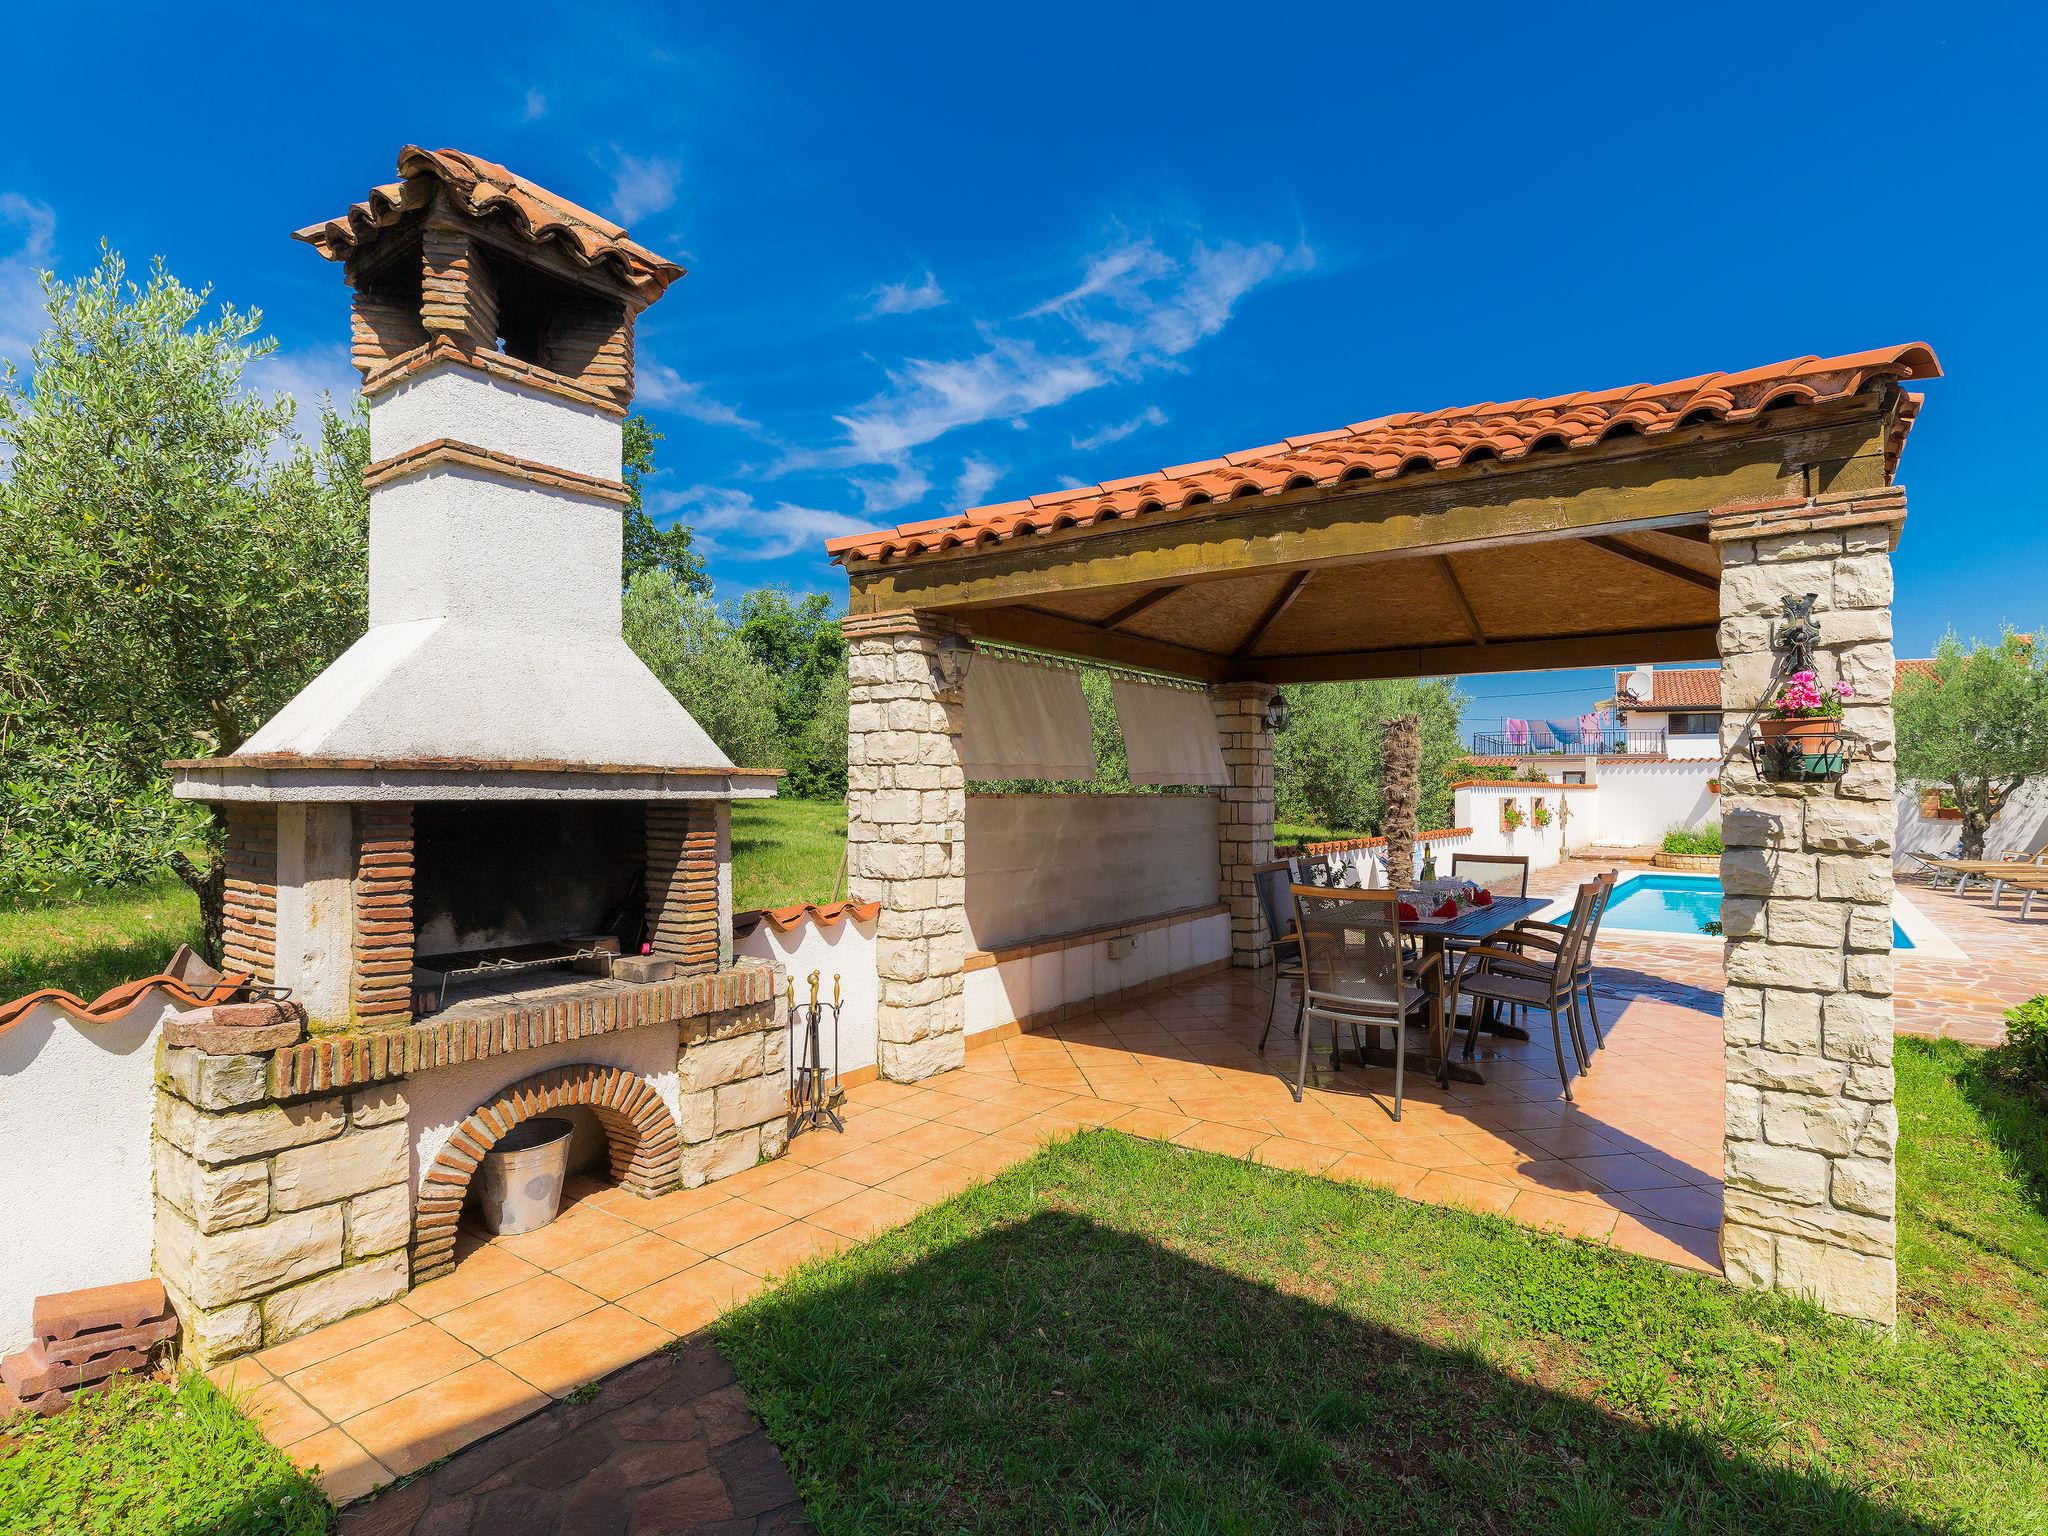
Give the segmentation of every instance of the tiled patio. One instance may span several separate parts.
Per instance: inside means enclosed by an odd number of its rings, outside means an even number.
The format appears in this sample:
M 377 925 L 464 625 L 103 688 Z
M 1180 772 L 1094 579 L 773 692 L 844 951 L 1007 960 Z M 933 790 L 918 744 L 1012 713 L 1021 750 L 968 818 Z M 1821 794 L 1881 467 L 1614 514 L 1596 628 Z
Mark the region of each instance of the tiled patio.
M 1268 988 L 1228 972 L 1042 1031 L 979 1044 L 963 1069 L 914 1085 L 872 1082 L 850 1092 L 846 1133 L 799 1137 L 785 1158 L 704 1188 L 648 1200 L 581 1180 L 562 1218 L 536 1234 L 463 1242 L 456 1271 L 394 1302 L 223 1369 L 262 1417 L 266 1432 L 344 1501 L 428 1464 L 705 1325 L 797 1262 L 875 1234 L 1027 1157 L 1044 1141 L 1092 1124 L 1469 1207 L 1687 1266 L 1713 1269 L 1720 1210 L 1722 1058 L 1718 945 L 1617 940 L 1602 945 L 1599 985 L 1609 1041 L 1569 1105 L 1559 1098 L 1547 1030 L 1531 1044 L 1484 1044 L 1486 1083 L 1442 1093 L 1417 1069 L 1402 1122 L 1387 1117 L 1387 1071 L 1319 1071 L 1303 1104 L 1288 1095 L 1293 1040 L 1282 1024 L 1263 1061 L 1255 1050 Z M 1993 914 L 1950 911 L 1984 903 L 1914 890 L 1914 899 L 1974 956 L 1969 964 L 1901 962 L 1902 1029 L 1926 1022 L 1965 1039 L 1990 1035 L 2007 992 L 2039 976 L 2041 938 Z M 2030 958 L 2024 967 L 1982 955 L 2018 941 Z M 1544 884 L 1561 887 L 1579 872 L 1565 865 Z

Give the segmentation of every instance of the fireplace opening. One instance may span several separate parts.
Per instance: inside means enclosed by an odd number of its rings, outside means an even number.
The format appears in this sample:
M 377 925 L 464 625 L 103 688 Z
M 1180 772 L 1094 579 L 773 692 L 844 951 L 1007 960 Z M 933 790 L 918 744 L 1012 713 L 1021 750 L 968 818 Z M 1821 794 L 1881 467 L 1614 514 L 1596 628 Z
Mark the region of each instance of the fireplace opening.
M 560 982 L 570 973 L 607 974 L 609 955 L 639 953 L 646 923 L 643 869 L 646 855 L 643 807 L 635 803 L 578 801 L 516 802 L 428 802 L 414 811 L 414 1014 L 432 1013 L 462 1001 Z

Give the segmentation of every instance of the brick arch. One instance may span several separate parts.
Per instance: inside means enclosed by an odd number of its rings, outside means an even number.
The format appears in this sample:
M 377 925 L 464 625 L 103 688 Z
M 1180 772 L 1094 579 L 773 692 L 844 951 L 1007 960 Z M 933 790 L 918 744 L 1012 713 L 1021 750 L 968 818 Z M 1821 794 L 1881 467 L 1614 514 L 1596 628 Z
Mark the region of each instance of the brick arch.
M 680 1172 L 680 1138 L 675 1120 L 651 1084 L 628 1069 L 594 1065 L 575 1065 L 539 1073 L 508 1086 L 462 1121 L 422 1179 L 417 1203 L 412 1256 L 412 1283 L 419 1284 L 453 1268 L 456 1231 L 469 1184 L 484 1155 L 518 1123 L 554 1109 L 581 1105 L 593 1110 L 606 1134 L 612 1177 L 621 1186 L 651 1197 L 677 1188 Z

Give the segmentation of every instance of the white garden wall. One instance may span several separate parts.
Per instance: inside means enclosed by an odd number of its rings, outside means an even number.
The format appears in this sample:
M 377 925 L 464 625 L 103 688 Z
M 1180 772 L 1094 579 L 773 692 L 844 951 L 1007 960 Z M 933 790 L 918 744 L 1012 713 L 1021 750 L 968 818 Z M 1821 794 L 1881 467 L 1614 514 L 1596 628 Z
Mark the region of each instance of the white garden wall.
M 4 1208 L 5 1238 L 0 1240 L 0 1354 L 22 1347 L 28 1340 L 31 1304 L 37 1295 L 146 1277 L 151 1273 L 152 1237 L 151 1135 L 157 1028 L 164 1014 L 184 1005 L 162 988 L 150 987 L 128 1009 L 107 1018 L 81 1018 L 53 1002 L 38 1003 L 0 1031 L 0 1167 L 6 1170 L 10 1194 Z
M 1696 828 L 1718 820 L 1718 798 L 1706 786 L 1720 774 L 1719 753 L 1712 757 L 1662 762 L 1597 762 L 1591 772 L 1592 781 L 1599 786 L 1598 795 L 1582 797 L 1590 802 L 1588 821 L 1597 827 L 1597 841 L 1610 845 L 1643 845 L 1660 843 L 1664 833 L 1674 827 Z M 1573 843 L 1579 843 L 1578 828 L 1574 828 Z
M 966 805 L 966 908 L 970 947 L 986 950 L 1212 904 L 1218 900 L 1220 871 L 1216 797 L 1207 795 L 1011 795 L 969 795 Z
M 767 920 L 758 920 L 734 939 L 738 956 L 760 958 L 780 966 L 796 981 L 799 999 L 808 999 L 807 977 L 814 971 L 820 973 L 820 999 L 830 1000 L 835 974 L 840 980 L 842 1001 L 838 1040 L 840 1073 L 847 1074 L 876 1066 L 877 976 L 875 966 L 875 918 L 860 919 L 848 912 L 829 924 L 807 915 L 783 931 Z M 821 1042 L 826 1064 L 831 1064 L 833 1045 L 829 1037 Z M 797 1064 L 798 1048 L 792 1047 L 790 1061 L 793 1069 Z
M 2014 793 L 1986 833 L 1985 857 L 1995 859 L 2013 855 L 2028 855 L 2048 846 L 2048 780 L 2031 780 Z M 1898 788 L 1896 803 L 1897 818 L 1894 863 L 1900 867 L 1914 866 L 1916 854 L 1946 855 L 1954 853 L 1960 844 L 1961 827 L 1958 821 L 1923 818 L 1920 813 L 1920 786 L 1903 781 Z
M 1454 790 L 1454 818 L 1460 826 L 1471 828 L 1470 852 L 1508 854 L 1528 857 L 1532 871 L 1557 864 L 1563 856 L 1565 820 L 1558 811 L 1568 795 L 1575 845 L 1583 831 L 1576 824 L 1588 815 L 1589 804 L 1600 792 L 1588 788 L 1555 784 L 1518 783 L 1505 785 L 1465 784 Z M 1521 813 L 1522 825 L 1510 832 L 1501 827 L 1502 806 L 1512 801 Z M 1549 826 L 1538 828 L 1533 823 L 1534 801 L 1545 800 L 1551 813 Z

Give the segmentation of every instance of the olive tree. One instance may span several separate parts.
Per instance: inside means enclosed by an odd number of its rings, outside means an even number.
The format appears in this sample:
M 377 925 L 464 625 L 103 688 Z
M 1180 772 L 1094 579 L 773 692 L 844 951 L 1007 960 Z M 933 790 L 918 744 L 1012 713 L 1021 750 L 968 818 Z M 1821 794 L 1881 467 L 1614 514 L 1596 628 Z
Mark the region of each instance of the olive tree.
M 0 376 L 0 743 L 0 890 L 18 894 L 131 880 L 171 867 L 200 894 L 206 934 L 218 955 L 222 869 L 218 820 L 170 799 L 164 759 L 229 752 L 361 633 L 365 622 L 367 429 L 361 414 L 324 408 L 318 442 L 298 439 L 292 398 L 252 387 L 247 370 L 273 350 L 256 311 L 211 306 L 208 290 L 186 288 L 158 262 L 138 286 L 118 254 L 104 247 L 98 267 L 73 283 L 43 277 L 48 326 L 26 359 L 9 360 Z
M 1967 858 L 1982 858 L 1986 834 L 2002 803 L 2027 779 L 2048 774 L 2048 653 L 2033 637 L 2006 627 L 1999 642 L 1963 644 L 1953 632 L 1945 635 L 1927 667 L 1908 669 L 1898 683 L 1894 703 L 1900 778 L 1943 788 L 1961 811 L 1961 854 Z

